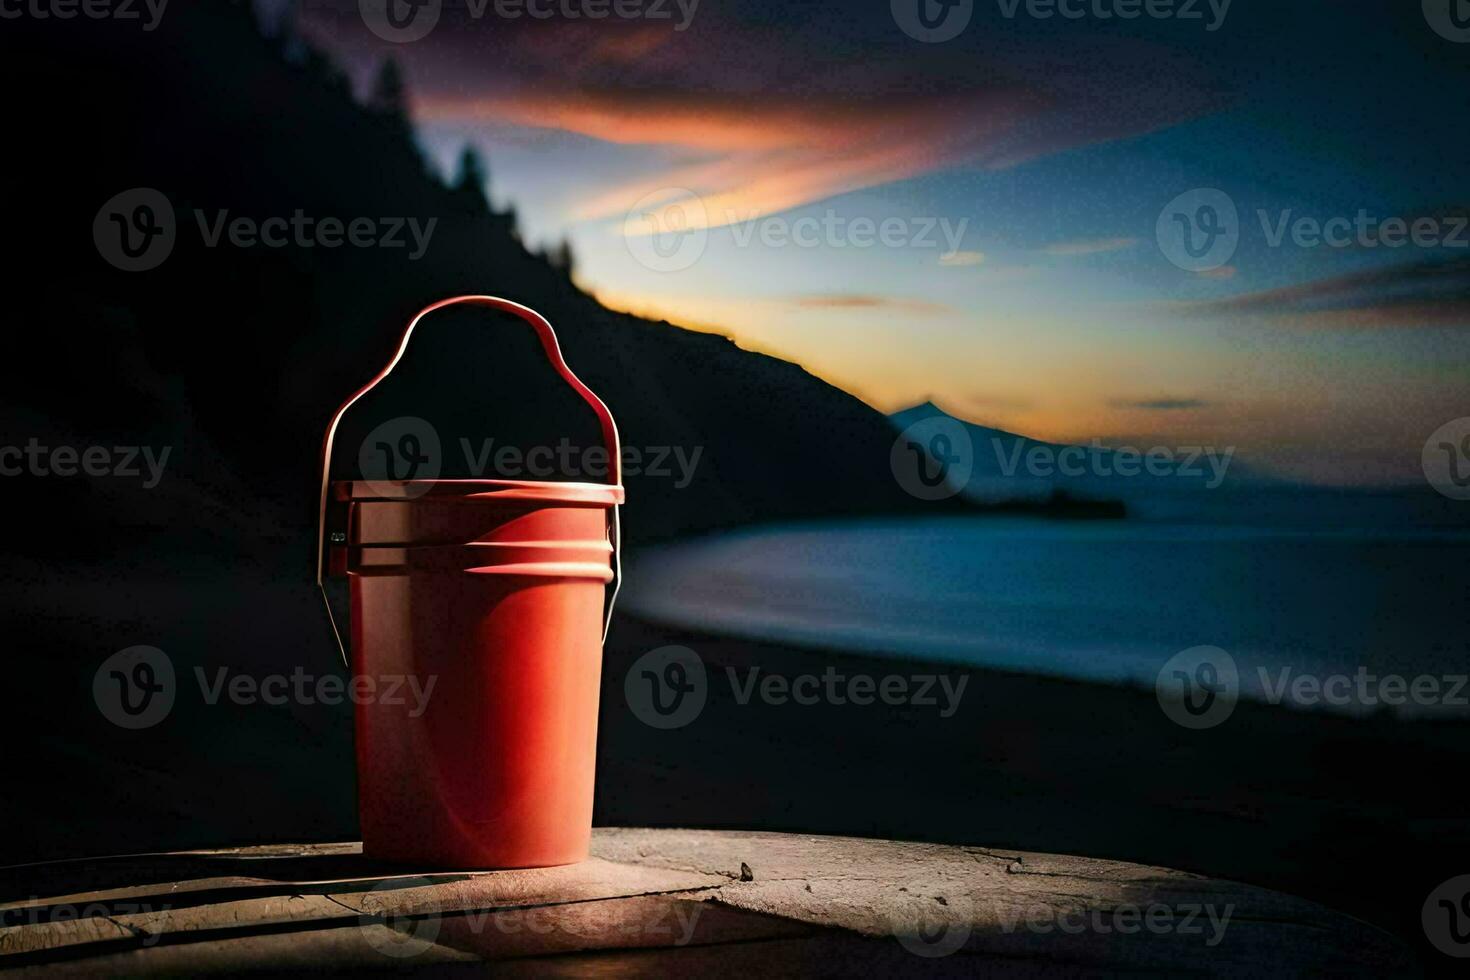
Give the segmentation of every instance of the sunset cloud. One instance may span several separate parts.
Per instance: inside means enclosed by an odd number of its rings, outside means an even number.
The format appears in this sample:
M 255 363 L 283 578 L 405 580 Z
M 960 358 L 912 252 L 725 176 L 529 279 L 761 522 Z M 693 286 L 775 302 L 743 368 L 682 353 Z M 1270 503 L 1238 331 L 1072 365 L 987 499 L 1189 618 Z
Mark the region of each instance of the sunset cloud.
M 861 59 L 853 60 L 844 40 L 807 29 L 807 19 L 778 4 L 767 18 L 714 7 L 700 8 L 698 24 L 681 33 L 662 23 L 570 20 L 477 22 L 458 9 L 445 9 L 444 22 L 428 40 L 391 52 L 403 64 L 416 122 L 446 127 L 509 126 L 561 131 L 619 146 L 654 146 L 667 151 L 665 164 L 641 167 L 641 179 L 611 184 L 568 203 L 570 221 L 620 218 L 634 202 L 662 187 L 688 188 L 705 202 L 710 228 L 777 213 L 836 196 L 955 168 L 1003 169 L 1062 150 L 1149 132 L 1208 111 L 1222 101 L 1210 73 L 1187 56 L 1128 38 L 1089 47 L 1087 69 L 1055 70 L 1056 46 L 1040 42 L 1000 44 L 981 32 L 968 39 L 969 50 L 934 51 L 908 43 L 884 6 L 847 15 L 843 22 L 867 42 Z M 337 17 L 312 19 L 311 33 L 371 64 L 382 58 L 382 49 Z M 1133 244 L 1120 239 L 1057 245 L 1062 255 L 1092 254 Z
M 1206 317 L 1238 317 L 1268 320 L 1276 324 L 1307 329 L 1339 328 L 1384 329 L 1470 327 L 1470 260 L 1419 262 L 1357 272 L 1270 290 L 1251 292 L 1216 300 L 1174 305 L 1174 309 L 1187 314 Z
M 730 94 L 606 91 L 462 97 L 429 95 L 419 100 L 416 113 L 424 122 L 491 122 L 561 129 L 613 143 L 665 146 L 688 157 L 649 177 L 610 187 L 575 204 L 572 217 L 581 221 L 623 216 L 634 202 L 663 188 L 685 188 L 698 195 L 703 205 L 692 226 L 716 228 L 774 214 L 842 193 L 897 181 L 974 158 L 1025 117 L 1025 95 L 998 91 L 943 98 L 915 97 L 876 99 L 783 97 L 764 99 L 760 113 L 751 112 L 748 98 Z
M 1178 411 L 1204 408 L 1209 406 L 1209 402 L 1195 398 L 1157 398 L 1140 400 L 1115 400 L 1110 403 L 1111 407 L 1126 410 L 1167 411 Z
M 926 301 L 862 294 L 837 294 L 793 297 L 793 304 L 801 309 L 881 310 L 925 314 L 951 312 L 950 308 L 945 305 Z
M 1043 251 L 1048 255 L 1056 257 L 1082 256 L 1120 251 L 1135 246 L 1139 239 L 1121 237 L 1117 238 L 1062 242 L 1047 246 Z

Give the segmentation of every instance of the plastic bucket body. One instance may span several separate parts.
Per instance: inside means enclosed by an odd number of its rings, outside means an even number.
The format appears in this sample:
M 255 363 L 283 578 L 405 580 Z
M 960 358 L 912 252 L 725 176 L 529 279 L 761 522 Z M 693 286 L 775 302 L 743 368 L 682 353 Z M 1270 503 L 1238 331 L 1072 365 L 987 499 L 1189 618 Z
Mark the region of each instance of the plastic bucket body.
M 617 589 L 621 454 L 616 426 L 608 409 L 566 366 L 550 324 L 530 309 L 495 297 L 469 296 L 438 302 L 413 318 L 389 364 L 337 410 L 324 437 L 316 573 L 337 644 L 343 643 L 326 580 L 347 576 L 361 832 L 366 856 L 444 868 L 507 868 L 561 865 L 586 859 L 590 842 L 602 645 Z M 486 306 L 518 316 L 535 330 L 553 367 L 598 416 L 609 461 L 609 484 L 490 480 L 331 480 L 335 433 L 345 413 L 395 368 L 420 320 L 435 310 L 460 303 Z
M 355 698 L 359 807 L 365 855 L 449 867 L 499 868 L 559 865 L 585 859 L 590 841 L 605 591 L 613 577 L 607 511 L 621 501 L 621 489 L 605 485 L 532 484 L 509 481 L 439 481 L 403 484 L 400 496 L 380 483 L 336 483 L 333 494 L 350 506 L 345 559 L 350 588 L 354 682 L 373 694 Z M 382 696 L 396 685 L 400 697 Z

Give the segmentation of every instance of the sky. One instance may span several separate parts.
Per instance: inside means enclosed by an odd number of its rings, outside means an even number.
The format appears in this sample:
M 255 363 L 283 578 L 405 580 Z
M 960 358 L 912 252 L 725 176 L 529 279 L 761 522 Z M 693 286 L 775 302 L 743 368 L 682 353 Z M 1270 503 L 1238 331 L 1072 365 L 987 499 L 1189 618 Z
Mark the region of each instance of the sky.
M 580 284 L 611 306 L 729 335 L 743 346 L 787 358 L 887 412 L 930 398 L 953 414 L 1042 439 L 1151 446 L 1232 446 L 1264 471 L 1328 484 L 1393 484 L 1420 481 L 1420 453 L 1430 433 L 1470 411 L 1470 228 L 1466 228 L 1470 23 L 1451 17 L 1450 0 L 1405 3 L 1227 0 L 786 0 L 510 0 L 429 4 L 401 33 L 382 17 L 382 1 L 308 0 L 299 14 L 303 33 L 337 57 L 363 90 L 386 57 L 402 66 L 423 149 L 447 173 L 467 143 L 488 157 L 493 200 L 516 208 L 528 242 L 571 241 Z

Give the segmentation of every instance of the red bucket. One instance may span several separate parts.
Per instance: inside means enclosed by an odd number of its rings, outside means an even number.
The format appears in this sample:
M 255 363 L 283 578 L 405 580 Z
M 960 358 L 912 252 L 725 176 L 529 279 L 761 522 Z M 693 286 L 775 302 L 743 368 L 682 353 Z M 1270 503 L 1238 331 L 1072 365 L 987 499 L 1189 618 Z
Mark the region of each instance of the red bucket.
M 354 697 L 360 821 L 365 855 L 377 858 L 453 868 L 515 868 L 569 864 L 586 858 L 590 842 L 602 644 L 616 591 L 620 450 L 615 423 L 605 405 L 566 367 L 550 323 L 530 309 L 490 296 L 447 299 L 422 311 L 410 324 L 391 363 L 337 411 L 325 439 L 317 582 L 345 574 L 349 583 L 352 682 L 380 695 L 395 683 L 405 693 L 414 681 L 427 696 Z M 328 477 L 335 429 L 348 408 L 394 369 L 420 319 L 437 309 L 466 302 L 517 314 L 536 330 L 551 364 L 597 413 L 609 455 L 609 484 L 485 480 L 329 481 Z

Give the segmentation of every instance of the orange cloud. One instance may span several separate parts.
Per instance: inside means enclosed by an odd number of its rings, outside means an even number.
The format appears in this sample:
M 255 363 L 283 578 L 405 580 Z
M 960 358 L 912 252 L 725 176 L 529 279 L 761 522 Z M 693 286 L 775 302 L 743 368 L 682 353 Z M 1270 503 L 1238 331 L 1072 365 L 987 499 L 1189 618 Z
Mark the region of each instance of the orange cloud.
M 440 95 L 420 99 L 415 113 L 424 121 L 486 121 L 560 129 L 620 144 L 660 145 L 685 150 L 698 159 L 673 164 L 664 172 L 604 191 L 573 206 L 573 217 L 584 221 L 620 216 L 647 194 L 666 188 L 684 188 L 698 195 L 704 214 L 686 212 L 678 217 L 687 226 L 716 228 L 783 211 L 835 195 L 908 178 L 981 155 L 1025 117 L 1026 96 L 1002 91 L 943 98 L 890 98 L 865 103 L 843 98 L 762 98 L 756 112 L 749 98 L 734 95 L 664 91 L 638 92 L 606 90 L 597 92 L 539 92 L 474 96 Z
M 629 29 L 607 32 L 598 38 L 593 47 L 591 56 L 595 61 L 617 64 L 637 64 L 678 36 L 655 26 L 642 29 Z
M 834 294 L 797 297 L 793 302 L 798 308 L 809 309 L 885 310 L 927 314 L 952 312 L 952 308 L 932 302 L 865 294 Z
M 1053 44 L 990 37 L 978 50 L 930 50 L 903 42 L 885 5 L 844 9 L 842 23 L 872 43 L 857 48 L 815 18 L 788 15 L 768 21 L 712 8 L 700 12 L 700 29 L 680 33 L 667 23 L 619 24 L 574 20 L 497 22 L 494 33 L 453 4 L 433 41 L 394 52 L 403 62 L 416 121 L 449 127 L 483 123 L 569 132 L 614 144 L 665 147 L 670 163 L 662 170 L 642 165 L 647 178 L 621 187 L 603 187 L 589 200 L 571 202 L 570 221 L 622 216 L 634 202 L 661 188 L 685 187 L 705 201 L 709 228 L 779 212 L 834 196 L 955 167 L 1005 168 L 1057 151 L 1146 132 L 1210 111 L 1229 100 L 1223 88 L 1190 56 L 1169 57 L 1154 45 L 1124 40 L 1090 48 L 1086 64 L 1061 61 Z M 382 51 L 331 18 L 313 17 L 313 30 L 375 65 Z

